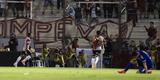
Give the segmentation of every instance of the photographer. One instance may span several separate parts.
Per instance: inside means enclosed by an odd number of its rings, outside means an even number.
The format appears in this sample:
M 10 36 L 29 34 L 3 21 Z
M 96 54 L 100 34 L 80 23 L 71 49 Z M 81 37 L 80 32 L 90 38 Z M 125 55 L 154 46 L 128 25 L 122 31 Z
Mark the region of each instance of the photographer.
M 9 45 L 8 46 L 10 50 L 10 52 L 16 52 L 17 51 L 18 41 L 16 35 L 13 33 L 11 33 L 9 43 L 8 41 Z

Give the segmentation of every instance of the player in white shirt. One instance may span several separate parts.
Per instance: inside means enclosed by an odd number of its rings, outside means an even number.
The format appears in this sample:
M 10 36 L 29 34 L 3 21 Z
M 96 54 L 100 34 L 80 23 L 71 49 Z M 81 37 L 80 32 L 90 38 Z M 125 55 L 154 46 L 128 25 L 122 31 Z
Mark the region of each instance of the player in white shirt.
M 100 35 L 100 31 L 97 31 L 95 36 L 93 38 L 93 54 L 91 62 L 92 64 L 92 68 L 96 68 L 97 66 L 97 64 L 99 60 L 99 56 L 102 55 L 102 51 L 104 48 L 104 37 Z
M 25 39 L 23 48 L 23 52 L 17 59 L 13 65 L 14 65 L 16 68 L 19 62 L 22 58 L 23 57 L 25 56 L 24 60 L 22 60 L 23 65 L 25 65 L 25 61 L 31 58 L 31 56 L 28 56 L 32 53 L 30 52 L 31 46 L 31 37 L 30 39 L 31 34 L 29 33 L 28 33 L 26 38 Z

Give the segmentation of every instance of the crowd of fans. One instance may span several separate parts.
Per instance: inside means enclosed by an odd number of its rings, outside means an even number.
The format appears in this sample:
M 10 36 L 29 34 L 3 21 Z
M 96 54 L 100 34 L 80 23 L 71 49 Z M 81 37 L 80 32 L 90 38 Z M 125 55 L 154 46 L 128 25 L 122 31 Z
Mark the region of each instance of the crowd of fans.
M 51 10 L 51 14 L 53 14 L 53 7 L 55 7 L 56 5 L 57 10 L 63 10 L 65 5 L 65 9 L 69 4 L 72 8 L 73 7 L 74 12 L 71 10 L 67 11 L 70 13 L 74 13 L 75 18 L 79 20 L 80 19 L 84 18 L 87 20 L 91 19 L 90 23 L 91 21 L 92 23 L 92 19 L 100 17 L 101 18 L 118 18 L 119 13 L 118 15 L 120 9 L 121 9 L 119 4 L 115 3 L 111 4 L 101 3 L 95 3 L 97 4 L 91 3 L 77 3 L 80 1 L 87 1 L 85 2 L 92 1 L 99 1 L 101 0 L 70 0 L 75 3 L 75 5 L 72 3 L 68 1 L 67 0 L 64 6 L 64 0 L 44 0 L 42 4 L 43 5 L 39 7 L 39 9 L 43 9 L 42 12 L 43 16 L 45 14 L 45 10 L 46 12 L 48 6 L 50 6 Z M 143 18 L 160 18 L 160 1 L 158 0 L 122 0 L 122 7 L 126 7 L 127 14 L 128 16 L 128 20 L 129 20 L 135 17 L 136 20 L 136 17 Z M 2 12 L 6 9 L 4 8 L 11 9 L 14 17 L 18 17 L 22 16 L 24 17 L 28 17 L 30 16 L 30 12 L 31 4 L 29 3 L 30 1 L 37 2 L 34 0 L 6 0 L 9 1 L 26 1 L 23 3 L 8 3 L 6 8 L 5 6 L 5 3 L 1 2 L 0 11 L 0 16 L 4 15 L 4 12 Z M 119 0 L 103 0 L 101 1 L 111 2 L 119 2 Z M 0 0 L 3 1 L 5 2 L 5 0 Z M 39 3 L 38 5 L 40 5 Z M 25 11 L 25 15 L 24 13 Z M 33 12 L 32 14 L 34 14 Z M 157 15 L 158 13 L 158 17 Z M 34 8 L 34 5 L 33 6 Z
M 122 5 L 125 5 L 127 9 L 128 13 L 127 11 L 128 14 L 133 14 L 138 12 L 140 13 L 139 15 L 141 19 L 143 15 L 143 18 L 149 18 L 151 15 L 155 17 L 153 18 L 156 18 L 156 15 L 157 11 L 159 15 L 160 14 L 159 12 L 160 6 L 159 8 L 160 1 L 158 0 L 122 0 L 123 4 L 122 2 Z M 96 7 L 104 11 L 100 11 L 100 14 L 98 10 L 97 12 L 97 15 L 101 15 L 102 16 L 101 14 L 103 13 L 103 17 L 107 18 L 118 17 L 118 6 L 119 8 L 118 4 L 107 4 L 103 3 L 105 4 L 96 4 Z M 88 9 L 92 7 L 92 4 L 81 4 L 89 7 L 81 7 L 84 8 L 88 8 Z M 119 0 L 102 0 L 101 1 L 112 2 L 119 2 Z M 77 1 L 100 1 L 100 0 L 74 0 Z M 115 15 L 112 14 L 114 13 Z M 137 10 L 134 10 L 135 9 Z
M 125 41 L 121 43 L 118 42 L 118 38 L 106 38 L 105 47 L 105 51 L 103 55 L 103 67 L 112 67 L 113 63 L 112 64 L 112 60 L 114 56 L 113 54 L 117 53 L 117 51 L 120 51 L 120 53 L 128 53 L 128 55 L 133 56 L 135 56 L 136 53 L 134 53 L 142 47 L 145 47 L 147 52 L 149 53 L 153 61 L 154 65 L 154 69 L 160 69 L 160 64 L 159 66 L 160 60 L 160 39 L 156 39 L 154 43 L 152 43 L 150 47 L 143 41 L 139 41 L 138 44 L 135 40 Z M 57 48 L 51 49 L 47 48 L 43 48 L 43 53 L 44 55 L 40 57 L 41 59 L 45 61 L 45 65 L 49 67 L 56 67 L 58 65 L 60 67 L 91 67 L 91 64 L 90 66 L 86 66 L 86 57 L 87 59 L 86 53 L 82 49 L 77 55 L 76 50 L 77 47 L 78 49 L 78 39 L 77 39 L 72 42 L 76 41 L 73 44 L 65 48 Z M 121 45 L 121 47 L 117 46 L 120 45 Z
M 32 8 L 33 10 L 33 7 L 37 7 L 33 4 L 38 2 L 34 1 L 36 0 L 7 0 L 7 3 L 6 5 L 5 3 L 6 1 L 4 0 L 0 0 L 1 1 L 0 4 L 0 14 L 1 18 L 3 16 L 8 16 L 12 15 L 14 17 L 28 17 L 29 19 L 30 15 L 30 14 L 34 14 L 35 13 L 31 13 L 31 2 L 33 2 L 32 5 L 33 5 Z M 42 11 L 42 15 L 44 15 L 46 10 L 48 6 L 51 8 L 51 14 L 53 14 L 53 8 L 56 4 L 58 10 L 61 9 L 63 9 L 64 5 L 64 0 L 58 0 L 56 1 L 57 3 L 55 4 L 55 0 L 42 0 L 41 1 L 42 2 L 43 1 L 43 2 L 42 6 L 39 7 L 40 10 L 42 8 L 43 9 Z M 9 13 L 8 10 L 11 10 L 12 12 L 12 14 Z M 40 5 L 42 4 L 37 4 Z M 5 9 L 6 7 L 6 11 Z M 39 1 L 41 0 L 38 0 Z M 5 14 L 6 13 L 8 14 Z

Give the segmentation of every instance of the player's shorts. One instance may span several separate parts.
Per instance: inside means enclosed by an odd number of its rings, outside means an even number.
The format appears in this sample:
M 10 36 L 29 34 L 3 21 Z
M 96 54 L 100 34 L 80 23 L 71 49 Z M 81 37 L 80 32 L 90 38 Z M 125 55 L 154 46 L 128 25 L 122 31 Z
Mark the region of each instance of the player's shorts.
M 31 55 L 31 54 L 27 49 L 26 51 L 22 51 L 20 55 L 25 56 Z
M 92 57 L 91 62 L 93 64 L 97 64 L 99 60 L 99 57 L 98 56 L 93 58 Z
M 96 57 L 100 55 L 101 54 L 101 50 L 93 50 L 93 57 Z

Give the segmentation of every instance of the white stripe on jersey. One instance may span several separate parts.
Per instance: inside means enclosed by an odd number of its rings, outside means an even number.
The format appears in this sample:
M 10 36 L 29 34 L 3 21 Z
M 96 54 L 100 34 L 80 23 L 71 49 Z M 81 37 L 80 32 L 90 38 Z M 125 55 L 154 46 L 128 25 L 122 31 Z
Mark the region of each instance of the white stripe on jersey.
M 23 48 L 24 52 L 27 48 L 28 50 L 31 45 L 31 38 L 30 37 L 26 37 L 25 40 Z

